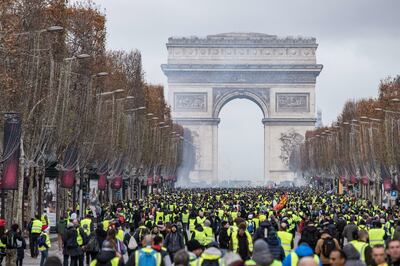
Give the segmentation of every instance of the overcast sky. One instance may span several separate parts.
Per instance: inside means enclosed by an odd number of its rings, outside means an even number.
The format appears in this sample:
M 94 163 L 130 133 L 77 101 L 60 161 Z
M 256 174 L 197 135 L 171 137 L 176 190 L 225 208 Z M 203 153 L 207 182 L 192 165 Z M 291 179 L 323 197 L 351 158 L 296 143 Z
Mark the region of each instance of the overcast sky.
M 227 32 L 257 32 L 283 36 L 288 35 L 316 36 L 319 45 L 317 52 L 317 62 L 325 66 L 317 80 L 317 106 L 322 110 L 324 124 L 330 123 L 335 120 L 346 100 L 365 97 L 375 97 L 380 80 L 386 76 L 400 74 L 400 0 L 331 0 L 277 0 L 273 1 L 265 0 L 95 0 L 105 11 L 107 17 L 108 39 L 108 48 L 128 50 L 138 48 L 142 53 L 147 82 L 166 84 L 166 79 L 159 66 L 167 61 L 167 54 L 165 44 L 170 36 L 206 35 Z M 236 140 L 248 140 L 248 147 L 262 147 L 262 133 L 262 127 L 259 122 L 246 132 L 238 124 L 233 122 L 236 114 L 232 112 L 224 112 L 225 108 L 232 108 L 229 104 L 222 110 L 220 118 L 237 125 L 233 127 L 220 122 L 220 135 L 226 136 L 226 143 L 232 143 Z M 240 108 L 242 117 L 256 117 L 261 120 L 261 111 L 239 100 L 231 103 L 234 109 Z M 220 148 L 232 155 L 224 164 L 236 164 L 240 159 L 235 152 L 236 148 L 229 145 Z M 247 168 L 232 174 L 240 177 L 261 175 L 259 171 L 249 173 Z M 254 164 L 254 169 L 262 169 L 259 165 Z M 233 135 L 233 128 L 238 129 Z

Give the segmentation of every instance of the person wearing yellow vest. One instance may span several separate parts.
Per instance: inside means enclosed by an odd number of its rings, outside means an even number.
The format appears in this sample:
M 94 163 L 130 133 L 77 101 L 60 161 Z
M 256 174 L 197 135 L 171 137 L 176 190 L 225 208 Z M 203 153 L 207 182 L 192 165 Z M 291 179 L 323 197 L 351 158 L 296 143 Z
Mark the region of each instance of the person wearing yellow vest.
M 89 236 L 92 230 L 92 220 L 90 214 L 87 214 L 85 218 L 81 220 L 80 224 L 84 231 L 87 236 Z
M 317 265 L 322 265 L 318 256 L 314 254 L 313 250 L 311 249 L 309 245 L 305 243 L 301 243 L 298 247 L 287 256 L 285 258 L 282 262 L 282 266 L 297 266 L 300 259 L 306 257 L 313 257 Z
M 43 225 L 42 227 L 42 231 L 38 239 L 38 250 L 40 251 L 41 255 L 41 257 L 40 266 L 43 266 L 48 256 L 48 252 L 51 246 L 51 244 L 49 236 L 49 228 L 47 225 Z
M 207 218 L 205 217 L 204 216 L 204 212 L 202 211 L 200 211 L 198 216 L 196 218 L 196 224 L 198 224 L 202 226 L 204 226 L 204 223 Z
M 41 214 L 41 219 L 42 225 L 49 225 L 48 219 L 47 212 L 45 209 L 42 215 Z
M 185 208 L 184 208 L 181 214 L 181 219 L 183 226 L 184 230 L 187 230 L 188 229 L 189 221 L 189 211 Z
M 385 230 L 381 228 L 381 226 L 380 222 L 374 222 L 374 228 L 373 228 L 368 231 L 369 237 L 369 242 L 372 247 L 379 244 L 384 245 L 385 243 L 385 239 L 386 235 Z
M 232 246 L 232 252 L 237 253 L 243 258 L 241 259 L 245 260 L 249 259 L 253 250 L 253 243 L 252 238 L 249 232 L 247 232 L 245 223 L 241 223 L 238 227 L 238 231 L 232 234 L 231 244 Z
M 372 253 L 372 249 L 367 242 L 368 240 L 368 232 L 364 230 L 360 230 L 362 231 L 358 231 L 358 235 L 357 240 L 354 240 L 350 242 L 358 252 L 360 255 L 360 259 L 365 263 L 368 265 L 372 265 L 373 263 Z
M 189 232 L 193 232 L 195 228 L 196 222 L 196 217 L 192 218 L 189 218 Z
M 116 252 L 109 241 L 103 241 L 103 246 L 96 259 L 93 260 L 90 264 L 90 266 L 96 266 L 99 264 L 103 265 L 118 266 L 122 266 L 124 261 L 120 259 L 120 255 L 116 253 Z
M 158 209 L 156 212 L 156 217 L 155 222 L 157 225 L 159 221 L 164 221 L 164 212 L 162 210 Z
M 203 262 L 206 265 L 216 265 L 214 264 L 220 265 L 224 265 L 223 262 L 222 255 L 221 251 L 218 248 L 212 247 L 205 249 L 201 256 L 194 262 L 190 264 L 193 265 L 199 266 L 203 265 Z
M 204 228 L 203 226 L 204 232 L 206 235 L 205 245 L 204 243 L 205 247 L 206 246 L 210 243 L 214 241 L 215 241 L 215 237 L 213 231 L 213 229 L 209 226 L 211 226 L 211 222 L 208 220 L 207 219 L 204 223 Z
M 152 248 L 153 242 L 154 244 L 153 239 L 151 235 L 146 235 L 143 239 L 141 244 L 144 247 L 134 252 L 133 254 L 126 263 L 125 265 L 134 266 L 140 266 L 144 265 L 149 266 L 161 266 L 162 262 L 162 257 L 161 253 L 156 250 Z
M 39 237 L 42 231 L 42 227 L 43 225 L 40 219 L 40 217 L 38 214 L 35 219 L 32 221 L 31 226 L 31 231 L 30 229 L 31 237 L 30 245 L 31 247 L 31 254 L 32 258 L 36 258 L 37 257 L 39 253 L 37 244 L 37 240 Z
M 293 235 L 293 234 L 286 231 L 287 227 L 287 224 L 285 223 L 281 223 L 280 227 L 280 231 L 277 232 L 277 234 L 281 242 L 281 245 L 285 252 L 285 256 L 288 256 L 289 254 L 292 250 L 294 246 Z
M 75 221 L 73 223 L 76 230 L 76 242 L 79 248 L 78 249 L 78 250 L 82 250 L 83 247 L 87 244 L 87 240 L 88 238 L 77 220 L 73 220 Z M 79 252 L 79 254 L 77 260 L 80 265 L 83 265 L 84 257 L 84 256 L 83 252 Z
M 79 217 L 80 213 L 80 204 L 77 202 L 75 206 L 76 213 Z
M 117 222 L 116 225 L 115 229 L 117 233 L 116 234 L 116 239 L 117 239 L 122 242 L 123 242 L 124 236 L 124 231 L 121 226 L 120 223 Z
M 196 240 L 203 246 L 205 245 L 207 238 L 207 237 L 204 231 L 203 226 L 202 226 L 199 224 L 197 224 L 191 236 L 191 240 Z

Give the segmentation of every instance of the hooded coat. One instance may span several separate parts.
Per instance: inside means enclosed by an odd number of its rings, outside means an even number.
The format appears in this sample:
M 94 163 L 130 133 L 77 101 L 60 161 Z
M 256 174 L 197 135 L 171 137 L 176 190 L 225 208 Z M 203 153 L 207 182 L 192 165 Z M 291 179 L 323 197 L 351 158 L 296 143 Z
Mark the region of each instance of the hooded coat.
M 177 231 L 174 232 L 170 231 L 172 232 L 168 233 L 165 239 L 164 245 L 165 245 L 168 251 L 173 253 L 179 251 L 179 250 L 184 248 L 184 238 L 182 234 Z
M 98 255 L 96 259 L 97 261 L 96 266 L 111 266 L 111 260 L 115 258 L 116 256 L 116 254 L 114 250 L 110 249 L 102 249 Z M 119 262 L 119 265 L 123 265 L 123 263 L 121 259 Z
M 280 240 L 277 235 L 275 230 L 269 230 L 268 235 L 268 236 L 265 240 L 268 245 L 270 251 L 273 256 L 274 259 L 281 261 L 285 258 L 285 253 L 283 248 L 282 248 Z
M 271 264 L 273 262 L 274 258 L 270 251 L 269 246 L 266 242 L 260 239 L 256 241 L 255 240 L 253 251 L 252 260 L 254 260 L 257 264 L 258 265 L 263 266 L 267 266 Z
M 271 223 L 268 221 L 266 220 L 261 223 L 259 228 L 256 231 L 253 237 L 253 241 L 255 241 L 259 239 L 264 239 L 266 237 L 265 233 L 265 229 L 271 227 Z
M 361 261 L 359 252 L 358 252 L 352 244 L 347 244 L 343 249 L 344 254 L 345 252 L 346 257 L 346 261 L 345 266 L 366 266 L 366 264 L 365 263 Z

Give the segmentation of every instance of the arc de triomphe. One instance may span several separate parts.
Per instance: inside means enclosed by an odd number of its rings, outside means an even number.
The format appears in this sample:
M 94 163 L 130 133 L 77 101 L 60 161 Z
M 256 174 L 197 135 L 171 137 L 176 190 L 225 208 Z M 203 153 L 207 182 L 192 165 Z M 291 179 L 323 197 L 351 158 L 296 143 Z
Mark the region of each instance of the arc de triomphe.
M 293 37 L 285 37 L 256 33 L 228 33 L 208 36 L 204 38 L 196 37 L 169 38 L 167 45 L 168 53 L 168 63 L 161 66 L 168 79 L 168 95 L 174 121 L 191 130 L 196 151 L 196 164 L 189 177 L 192 182 L 212 183 L 218 179 L 218 135 L 219 113 L 225 104 L 236 98 L 246 98 L 257 104 L 263 112 L 264 138 L 264 180 L 278 182 L 293 179 L 294 175 L 289 169 L 285 157 L 290 141 L 284 145 L 283 137 L 300 137 L 315 126 L 315 87 L 316 79 L 322 69 L 322 65 L 316 63 L 316 54 L 317 44 L 315 38 Z

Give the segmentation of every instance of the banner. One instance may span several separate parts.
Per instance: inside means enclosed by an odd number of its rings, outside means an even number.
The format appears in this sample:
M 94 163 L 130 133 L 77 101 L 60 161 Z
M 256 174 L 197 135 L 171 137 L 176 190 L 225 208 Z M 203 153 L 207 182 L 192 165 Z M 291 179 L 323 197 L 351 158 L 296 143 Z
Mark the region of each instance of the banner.
M 98 189 L 101 190 L 105 190 L 106 188 L 107 182 L 106 175 L 99 175 L 98 184 Z
M 150 174 L 147 178 L 147 185 L 149 186 L 153 185 L 153 176 L 150 176 Z
M 21 125 L 21 119 L 17 113 L 6 113 L 4 117 L 5 118 L 4 131 L 4 142 L 2 159 L 3 165 L 3 173 L 0 184 L 0 188 L 4 190 L 14 190 L 18 189 L 18 174 L 20 151 Z
M 75 180 L 75 171 L 73 170 L 69 170 L 71 171 L 64 171 L 62 172 L 61 181 L 61 187 L 70 189 L 71 188 L 73 187 Z
M 117 190 L 121 188 L 122 187 L 122 183 L 123 181 L 121 176 L 117 176 L 112 180 L 111 187 L 111 188 Z

